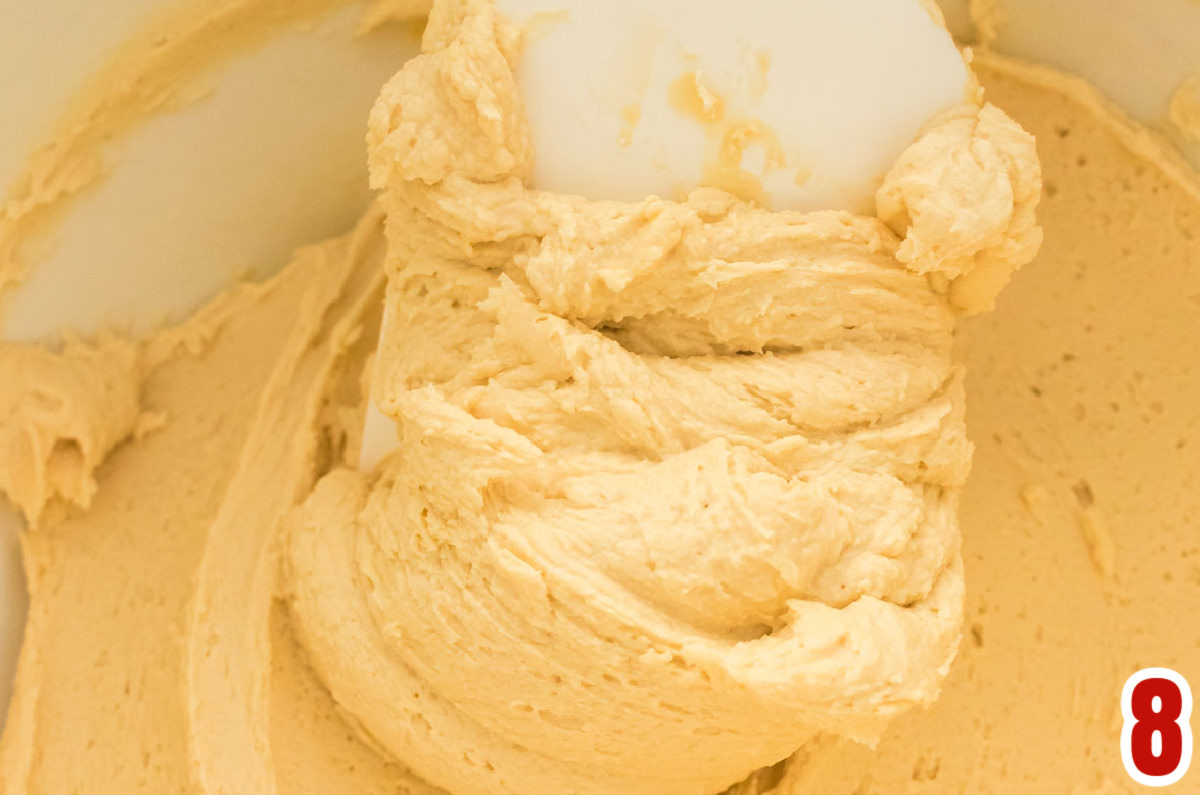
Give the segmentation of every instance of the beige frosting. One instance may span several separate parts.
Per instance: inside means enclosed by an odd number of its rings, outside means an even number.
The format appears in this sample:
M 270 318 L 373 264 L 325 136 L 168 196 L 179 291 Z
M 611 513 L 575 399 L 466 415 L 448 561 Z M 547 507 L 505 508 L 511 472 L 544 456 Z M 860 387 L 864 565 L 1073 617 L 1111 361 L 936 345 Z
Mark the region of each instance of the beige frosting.
M 0 423 L 5 439 L 38 436 L 40 448 L 91 450 L 81 478 L 51 479 L 55 459 L 0 453 L 6 492 L 30 459 L 56 487 L 24 543 L 33 601 L 16 693 L 0 748 L 0 792 L 437 792 L 411 773 L 460 791 L 715 791 L 763 765 L 737 792 L 1123 792 L 1113 709 L 1121 680 L 1142 663 L 1192 670 L 1200 657 L 1176 616 L 1200 608 L 1193 527 L 1197 506 L 1193 367 L 1200 191 L 1175 160 L 1074 83 L 988 56 L 981 71 L 990 98 L 1036 132 L 1047 171 L 1046 248 L 989 315 L 970 320 L 962 344 L 978 458 L 963 495 L 965 604 L 954 506 L 967 466 L 960 370 L 949 358 L 956 313 L 988 307 L 1009 271 L 1035 244 L 1026 135 L 989 108 L 962 108 L 935 122 L 897 164 L 879 197 L 882 221 L 842 214 L 774 214 L 707 189 L 680 203 L 600 204 L 528 190 L 528 142 L 508 76 L 516 43 L 479 3 L 441 6 L 423 56 L 389 85 L 373 119 L 373 168 L 389 219 L 387 261 L 378 208 L 351 235 L 305 250 L 274 280 L 236 289 L 145 343 L 71 343 L 59 353 L 0 347 L 1 397 L 22 406 L 39 390 L 70 410 Z M 351 471 L 364 399 L 361 378 L 377 335 L 381 264 L 388 273 L 391 315 L 376 386 L 404 437 L 395 455 L 367 477 Z M 965 610 L 967 636 L 938 703 L 900 714 L 936 695 Z M 146 415 L 167 418 L 157 431 L 120 444 Z M 971 225 L 938 227 L 956 205 Z M 870 740 L 883 731 L 877 751 L 835 736 Z
M 973 25 L 977 45 L 984 48 L 988 48 L 996 42 L 1007 20 L 1007 13 L 999 0 L 967 0 L 967 5 L 971 21 Z
M 1169 107 L 1168 116 L 1171 123 L 1184 137 L 1200 143 L 1200 75 L 1194 75 L 1183 82 L 1173 94 Z
M 86 509 L 97 489 L 93 472 L 115 445 L 134 433 L 139 435 L 160 422 L 162 418 L 141 412 L 138 394 L 141 364 L 137 347 L 119 338 L 103 335 L 94 345 L 69 337 L 59 353 L 37 346 L 0 343 L 0 454 L 6 466 L 0 467 L 0 489 L 22 510 L 31 524 L 36 524 L 47 503 L 56 498 Z
M 1011 271 L 1036 252 L 1039 173 L 1032 139 L 993 107 L 969 106 L 935 121 L 885 179 L 879 201 L 899 236 L 878 220 L 841 213 L 774 213 L 709 189 L 678 203 L 654 198 L 630 205 L 538 192 L 524 184 L 534 155 L 512 72 L 520 37 L 485 0 L 436 2 L 420 55 L 388 83 L 370 118 L 370 164 L 388 216 L 388 314 L 373 393 L 399 426 L 398 451 L 370 478 L 339 471 L 321 483 L 292 523 L 288 580 L 299 638 L 319 676 L 372 741 L 434 783 L 462 792 L 712 792 L 783 758 L 823 731 L 872 743 L 895 714 L 933 699 L 957 645 L 962 599 L 956 497 L 969 467 L 960 373 L 950 360 L 955 308 L 985 308 Z
M 417 24 L 422 26 L 432 6 L 432 0 L 374 0 L 363 14 L 360 23 L 360 31 L 364 33 L 372 31 L 388 24 Z
M 163 331 L 148 343 L 137 404 L 169 418 L 160 430 L 110 452 L 89 509 L 52 512 L 23 539 L 32 599 L 14 698 L 0 748 L 0 792 L 273 792 L 277 776 L 272 761 L 289 757 L 271 742 L 271 698 L 275 688 L 304 692 L 304 677 L 272 674 L 273 662 L 270 619 L 276 576 L 275 540 L 283 514 L 307 493 L 315 476 L 354 450 L 353 429 L 361 424 L 363 397 L 358 376 L 373 338 L 381 288 L 381 216 L 371 211 L 352 235 L 301 251 L 290 268 L 266 284 L 241 286 L 220 297 L 181 327 Z M 109 393 L 88 356 L 76 355 L 58 362 L 62 399 L 97 416 Z M 97 423 L 79 447 L 94 450 L 129 426 L 127 419 L 114 412 L 107 427 Z M 292 736 L 322 729 L 319 707 L 296 717 L 277 709 L 277 720 L 293 722 Z M 341 727 L 311 742 L 331 753 L 346 745 Z M 350 749 L 346 765 L 371 772 L 370 753 Z M 27 357 L 10 348 L 3 359 L 18 365 Z M 22 462 L 5 458 L 3 472 Z
M 989 54 L 976 62 L 989 97 L 1038 137 L 1046 194 L 1038 213 L 1046 239 L 1038 258 L 1018 274 L 991 312 L 961 324 L 957 349 L 967 369 L 968 430 L 976 446 L 973 471 L 960 499 L 967 595 L 963 646 L 937 703 L 896 720 L 874 750 L 839 741 L 819 744 L 775 777 L 780 795 L 820 792 L 832 795 L 910 793 L 1145 793 L 1124 771 L 1120 757 L 1120 692 L 1125 679 L 1144 666 L 1165 666 L 1183 673 L 1195 687 L 1200 675 L 1200 650 L 1192 617 L 1200 610 L 1200 544 L 1195 529 L 1200 510 L 1200 416 L 1193 396 L 1200 395 L 1200 179 L 1157 135 L 1128 120 L 1085 81 Z M 1195 765 L 1177 791 L 1195 790 Z

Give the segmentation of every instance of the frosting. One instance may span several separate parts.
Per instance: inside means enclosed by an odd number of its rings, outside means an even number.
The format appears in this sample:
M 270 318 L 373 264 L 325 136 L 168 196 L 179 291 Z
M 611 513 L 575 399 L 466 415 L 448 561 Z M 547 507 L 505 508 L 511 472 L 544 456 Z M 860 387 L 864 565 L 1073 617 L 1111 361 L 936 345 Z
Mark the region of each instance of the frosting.
M 1013 269 L 1033 257 L 1040 237 L 1032 216 L 1041 190 L 1033 140 L 993 106 L 969 105 L 933 122 L 885 179 L 878 198 L 887 221 L 841 213 L 774 213 L 715 189 L 699 190 L 683 202 L 611 203 L 536 191 L 526 185 L 533 156 L 513 73 L 520 37 L 484 0 L 435 3 L 421 54 L 388 83 L 370 117 L 370 165 L 388 217 L 388 308 L 373 393 L 400 429 L 397 451 L 370 477 L 342 471 L 325 478 L 292 521 L 287 582 L 298 633 L 318 675 L 371 741 L 433 783 L 459 791 L 690 792 L 720 790 L 827 732 L 872 743 L 893 716 L 934 699 L 958 643 L 962 590 L 956 500 L 969 468 L 960 372 L 949 358 L 956 311 L 986 308 Z
M 0 450 L 5 464 L 0 470 L 0 489 L 22 510 L 31 524 L 36 524 L 47 503 L 56 498 L 86 509 L 96 490 L 94 471 L 115 445 L 132 434 L 144 432 L 162 418 L 142 413 L 139 400 L 140 359 L 136 346 L 112 336 L 103 336 L 94 345 L 69 337 L 60 353 L 35 346 L 0 342 Z

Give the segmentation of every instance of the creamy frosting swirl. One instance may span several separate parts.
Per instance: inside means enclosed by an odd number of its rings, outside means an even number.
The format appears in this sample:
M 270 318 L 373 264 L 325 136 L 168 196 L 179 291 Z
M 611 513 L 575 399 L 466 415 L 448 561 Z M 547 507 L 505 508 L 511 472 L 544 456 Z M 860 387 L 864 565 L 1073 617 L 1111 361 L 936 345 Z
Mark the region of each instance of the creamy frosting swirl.
M 602 202 L 537 191 L 526 184 L 534 154 L 513 75 L 521 38 L 487 0 L 435 2 L 422 52 L 386 86 L 371 118 L 369 163 L 388 215 L 388 308 L 373 391 L 399 428 L 399 447 L 370 477 L 340 469 L 325 478 L 292 517 L 286 552 L 287 588 L 299 639 L 320 679 L 371 743 L 437 785 L 459 792 L 715 792 L 787 756 L 824 731 L 872 743 L 893 716 L 935 698 L 958 644 L 963 592 L 956 501 L 972 455 L 963 420 L 962 377 L 950 356 L 957 313 L 988 307 L 1012 270 L 1034 256 L 1041 237 L 1033 217 L 1041 182 L 1032 138 L 991 105 L 968 104 L 935 120 L 889 173 L 879 192 L 879 219 L 836 212 L 773 212 L 714 189 L 697 190 L 684 201 Z

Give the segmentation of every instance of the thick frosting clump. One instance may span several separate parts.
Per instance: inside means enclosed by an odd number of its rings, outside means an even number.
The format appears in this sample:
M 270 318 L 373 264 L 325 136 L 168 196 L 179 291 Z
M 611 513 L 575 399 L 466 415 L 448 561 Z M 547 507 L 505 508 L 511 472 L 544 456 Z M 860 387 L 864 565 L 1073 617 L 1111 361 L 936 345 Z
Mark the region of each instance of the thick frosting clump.
M 526 183 L 534 154 L 513 75 L 520 37 L 486 0 L 435 2 L 421 54 L 388 83 L 370 118 L 370 172 L 388 213 L 388 310 L 373 390 L 400 430 L 398 450 L 369 477 L 342 470 L 327 476 L 293 517 L 285 562 L 296 633 L 318 675 L 370 742 L 435 784 L 460 792 L 715 792 L 792 753 L 822 732 L 873 742 L 894 715 L 934 699 L 957 646 L 963 594 L 956 501 L 972 455 L 963 424 L 961 373 L 950 358 L 956 313 L 987 307 L 1012 270 L 1033 256 L 1040 238 L 1033 216 L 1041 184 L 1033 139 L 992 106 L 967 105 L 935 121 L 886 177 L 879 194 L 880 217 L 772 212 L 715 189 L 699 189 L 684 201 L 600 202 L 537 191 Z
M 56 498 L 86 509 L 96 490 L 94 472 L 113 447 L 133 433 L 150 428 L 157 418 L 142 412 L 139 397 L 141 365 L 136 345 L 107 335 L 93 344 L 69 338 L 58 353 L 39 346 L 8 343 L 0 345 L 0 455 L 7 464 L 0 468 L 0 489 L 22 510 L 30 524 L 36 525 L 45 505 Z
M 970 313 L 993 309 L 995 299 L 1017 267 L 1033 259 L 1042 243 L 1042 229 L 1037 225 L 1036 210 L 1041 194 L 1041 169 L 1036 157 L 1034 138 L 993 105 L 965 106 L 947 113 L 929 125 L 918 141 L 906 150 L 885 179 L 877 195 L 877 214 L 903 239 L 896 258 L 909 269 L 930 275 L 931 283 L 947 291 L 950 303 L 957 309 Z

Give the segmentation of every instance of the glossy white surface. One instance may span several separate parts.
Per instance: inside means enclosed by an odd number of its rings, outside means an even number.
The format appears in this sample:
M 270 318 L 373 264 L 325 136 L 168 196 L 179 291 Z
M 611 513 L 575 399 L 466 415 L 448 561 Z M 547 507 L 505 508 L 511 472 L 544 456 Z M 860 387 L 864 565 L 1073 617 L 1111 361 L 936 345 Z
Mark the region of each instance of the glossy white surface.
M 669 99 L 671 84 L 693 71 L 725 104 L 727 121 L 759 120 L 776 133 L 787 162 L 781 169 L 766 171 L 762 147 L 747 151 L 743 167 L 761 180 L 775 209 L 860 209 L 869 205 L 881 176 L 932 115 L 961 102 L 968 75 L 951 38 L 916 0 L 758 0 L 741 3 L 687 0 L 498 0 L 498 7 L 517 23 L 533 22 L 518 74 L 537 154 L 533 181 L 537 188 L 598 198 L 637 201 L 648 195 L 674 197 L 701 184 L 705 164 L 715 161 L 710 127 L 679 111 Z M 631 108 L 641 114 L 635 125 L 625 115 Z

